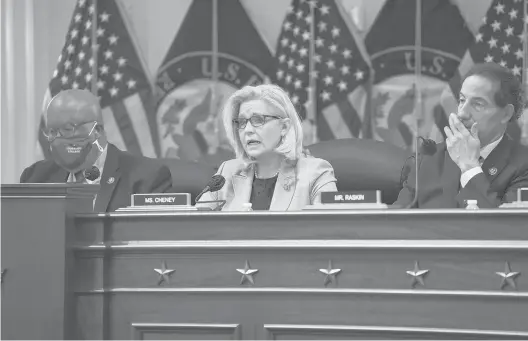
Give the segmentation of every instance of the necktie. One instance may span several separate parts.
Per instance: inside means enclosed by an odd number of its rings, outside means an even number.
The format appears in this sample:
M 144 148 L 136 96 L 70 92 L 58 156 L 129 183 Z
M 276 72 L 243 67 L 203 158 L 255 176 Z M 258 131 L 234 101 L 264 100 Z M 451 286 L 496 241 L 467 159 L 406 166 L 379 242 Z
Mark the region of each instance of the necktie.
M 70 173 L 70 178 L 69 176 L 68 182 L 83 183 L 84 183 L 85 179 L 83 171 L 80 171 L 76 173 Z
M 82 171 L 75 173 L 76 181 L 78 183 L 84 183 L 85 181 L 85 179 L 84 172 Z

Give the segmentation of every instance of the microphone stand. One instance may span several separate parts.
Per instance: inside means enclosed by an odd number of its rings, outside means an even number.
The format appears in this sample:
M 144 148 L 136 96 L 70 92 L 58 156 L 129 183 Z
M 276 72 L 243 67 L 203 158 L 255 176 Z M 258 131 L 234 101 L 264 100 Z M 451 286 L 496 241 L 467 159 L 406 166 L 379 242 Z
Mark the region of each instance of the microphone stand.
M 418 159 L 419 155 L 419 141 L 420 137 L 419 134 L 418 113 L 423 114 L 422 109 L 421 73 L 422 71 L 422 41 L 421 33 L 422 27 L 421 23 L 422 15 L 422 0 L 416 0 L 415 27 L 415 71 L 416 84 L 415 91 L 415 121 L 414 119 L 416 138 L 414 139 L 415 155 L 415 190 L 413 199 L 409 205 L 407 205 L 406 209 L 413 208 L 418 201 L 419 187 L 419 167 L 420 163 Z
M 203 197 L 203 194 L 210 190 L 210 186 L 207 186 L 196 196 L 195 201 L 196 202 L 198 202 L 199 198 L 201 198 L 202 195 Z

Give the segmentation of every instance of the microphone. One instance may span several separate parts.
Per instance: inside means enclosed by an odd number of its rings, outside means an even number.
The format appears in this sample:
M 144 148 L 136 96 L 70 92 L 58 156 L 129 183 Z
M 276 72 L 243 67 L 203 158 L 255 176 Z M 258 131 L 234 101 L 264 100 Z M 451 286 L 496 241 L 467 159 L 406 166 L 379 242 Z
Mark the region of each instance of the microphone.
M 93 166 L 89 169 L 87 169 L 83 171 L 83 172 L 85 179 L 92 181 L 93 181 L 99 178 L 100 176 L 100 170 L 95 166 Z
M 419 151 L 418 155 L 433 155 L 437 150 L 436 142 L 431 139 L 426 139 L 420 136 L 417 138 L 422 140 L 422 144 Z M 400 180 L 401 185 L 408 177 L 411 171 L 411 165 L 408 163 L 409 159 L 413 159 L 417 157 L 415 155 L 411 155 L 406 159 L 402 168 Z M 420 160 L 421 162 L 421 157 Z
M 420 136 L 419 138 L 422 140 L 421 153 L 427 155 L 431 156 L 431 155 L 435 154 L 437 150 L 437 146 L 435 141 L 431 139 L 426 139 Z
M 195 200 L 195 202 L 198 202 L 199 198 L 205 193 L 209 191 L 210 192 L 215 192 L 219 190 L 224 186 L 225 182 L 225 178 L 221 175 L 218 174 L 213 176 L 207 185 L 198 195 Z
M 418 200 L 418 194 L 419 184 L 418 177 L 419 171 L 423 157 L 423 155 L 428 155 L 430 156 L 436 153 L 437 149 L 437 146 L 435 141 L 431 139 L 426 139 L 418 135 L 417 139 L 422 140 L 422 144 L 418 149 L 415 154 L 407 158 L 403 167 L 400 179 L 402 186 L 403 183 L 408 177 L 411 171 L 411 166 L 406 162 L 410 159 L 415 158 L 415 189 L 414 196 L 412 202 L 405 208 L 411 208 L 415 205 Z

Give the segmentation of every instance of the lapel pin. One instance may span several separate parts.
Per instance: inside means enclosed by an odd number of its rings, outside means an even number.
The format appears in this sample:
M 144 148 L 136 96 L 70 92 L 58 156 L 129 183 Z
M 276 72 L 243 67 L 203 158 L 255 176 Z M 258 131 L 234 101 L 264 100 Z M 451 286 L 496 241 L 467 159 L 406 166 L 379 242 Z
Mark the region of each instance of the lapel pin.
M 493 176 L 497 173 L 497 168 L 495 167 L 493 167 L 489 169 L 489 174 Z
M 284 182 L 283 186 L 284 190 L 289 191 L 290 191 L 292 184 L 293 186 L 293 180 L 294 182 L 293 178 L 289 177 L 285 179 Z
M 110 177 L 107 181 L 107 184 L 113 184 L 115 180 L 115 178 L 114 177 Z

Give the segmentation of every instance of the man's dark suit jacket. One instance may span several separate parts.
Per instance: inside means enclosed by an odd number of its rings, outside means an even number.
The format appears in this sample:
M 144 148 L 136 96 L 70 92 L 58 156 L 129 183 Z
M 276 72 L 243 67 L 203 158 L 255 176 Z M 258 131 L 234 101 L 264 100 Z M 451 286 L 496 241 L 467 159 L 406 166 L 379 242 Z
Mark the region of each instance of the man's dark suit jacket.
M 419 188 L 418 203 L 413 207 L 424 208 L 465 208 L 467 200 L 477 200 L 479 208 L 495 208 L 506 202 L 516 201 L 518 188 L 528 187 L 528 148 L 513 141 L 506 133 L 501 141 L 485 160 L 482 166 L 483 172 L 473 177 L 463 189 L 460 184 L 461 171 L 450 157 L 445 143 L 437 144 L 437 152 L 431 156 L 424 155 L 419 171 Z M 413 201 L 415 184 L 415 167 L 413 166 L 411 172 L 400 193 L 393 207 L 406 207 Z
M 109 212 L 131 205 L 131 194 L 146 193 L 158 193 L 169 192 L 172 187 L 171 173 L 168 167 L 155 160 L 144 157 L 135 156 L 127 152 L 123 152 L 109 142 L 106 158 L 100 183 L 100 188 L 95 202 L 94 211 L 99 212 Z M 52 160 L 43 160 L 35 163 L 24 170 L 20 178 L 20 183 L 63 183 L 67 181 L 69 173 L 58 165 Z M 108 180 L 113 177 L 113 181 Z

